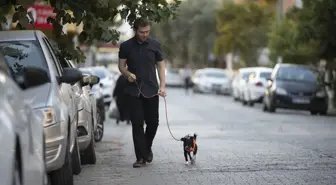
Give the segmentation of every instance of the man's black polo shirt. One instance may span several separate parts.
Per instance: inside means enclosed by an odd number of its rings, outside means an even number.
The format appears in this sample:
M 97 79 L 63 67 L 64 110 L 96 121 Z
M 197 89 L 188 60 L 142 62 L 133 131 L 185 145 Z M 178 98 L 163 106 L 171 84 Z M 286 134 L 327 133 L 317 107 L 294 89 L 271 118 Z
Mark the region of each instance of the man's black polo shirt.
M 140 87 L 141 90 L 145 96 L 151 96 L 157 93 L 159 88 L 156 73 L 156 63 L 164 60 L 162 53 L 161 47 L 159 42 L 153 38 L 149 38 L 145 41 L 141 43 L 134 37 L 120 44 L 119 57 L 121 59 L 125 59 L 128 67 L 128 71 L 136 75 L 137 79 L 137 83 Z M 128 81 L 124 90 L 126 94 L 134 96 L 139 96 L 140 94 L 138 88 L 134 82 L 132 83 Z

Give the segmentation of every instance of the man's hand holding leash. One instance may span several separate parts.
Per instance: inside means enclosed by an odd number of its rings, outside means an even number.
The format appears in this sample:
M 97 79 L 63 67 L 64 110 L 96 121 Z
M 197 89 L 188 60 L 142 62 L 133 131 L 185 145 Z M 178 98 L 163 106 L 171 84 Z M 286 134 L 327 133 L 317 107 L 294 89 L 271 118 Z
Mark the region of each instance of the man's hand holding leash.
M 162 97 L 166 97 L 166 92 L 165 87 L 160 87 L 158 94 L 159 95 Z
M 135 82 L 136 80 L 136 75 L 132 73 L 130 73 L 128 77 L 128 81 L 131 82 Z

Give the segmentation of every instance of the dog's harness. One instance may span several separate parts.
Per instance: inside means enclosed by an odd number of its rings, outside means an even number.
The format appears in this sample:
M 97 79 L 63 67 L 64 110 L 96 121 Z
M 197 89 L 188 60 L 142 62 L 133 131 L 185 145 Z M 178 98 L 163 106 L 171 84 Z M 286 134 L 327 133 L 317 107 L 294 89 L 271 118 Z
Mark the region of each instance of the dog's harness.
M 193 145 L 189 150 L 189 152 L 194 152 L 196 145 L 196 141 L 197 140 L 193 139 Z

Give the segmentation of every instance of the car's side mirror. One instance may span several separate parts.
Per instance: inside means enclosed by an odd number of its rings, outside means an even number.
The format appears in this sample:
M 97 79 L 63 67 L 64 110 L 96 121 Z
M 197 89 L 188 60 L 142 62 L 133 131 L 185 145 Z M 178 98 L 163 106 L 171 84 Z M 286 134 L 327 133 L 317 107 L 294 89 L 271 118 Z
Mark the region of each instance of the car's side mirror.
M 48 72 L 40 68 L 32 67 L 24 67 L 22 72 L 21 74 L 16 76 L 15 79 L 15 80 L 19 85 L 20 86 L 25 89 L 34 87 L 42 85 L 46 83 L 50 83 L 51 82 Z
M 58 82 L 61 83 L 67 83 L 72 85 L 76 83 L 82 79 L 83 77 L 82 73 L 79 69 L 75 68 L 65 68 L 64 67 L 62 76 L 58 78 Z
M 92 86 L 99 83 L 100 82 L 100 78 L 94 75 L 83 75 L 82 83 L 82 87 L 83 86 L 89 85 Z

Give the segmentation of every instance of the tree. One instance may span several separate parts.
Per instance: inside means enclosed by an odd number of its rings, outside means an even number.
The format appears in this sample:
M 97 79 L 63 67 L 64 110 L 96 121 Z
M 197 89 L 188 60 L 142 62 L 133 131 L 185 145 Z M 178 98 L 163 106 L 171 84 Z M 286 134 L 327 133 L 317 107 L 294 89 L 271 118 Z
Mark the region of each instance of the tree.
M 214 41 L 215 33 L 215 16 L 214 11 L 217 5 L 213 1 L 201 0 L 187 0 L 182 2 L 179 8 L 180 12 L 178 17 L 174 20 L 172 20 L 154 25 L 151 32 L 162 42 L 165 49 L 165 56 L 176 65 L 182 65 L 189 62 L 198 65 L 204 64 L 208 62 L 208 56 Z
M 119 33 L 115 30 L 108 29 L 111 23 L 118 15 L 129 23 L 132 24 L 137 17 L 145 17 L 154 22 L 159 22 L 171 18 L 175 18 L 178 7 L 181 2 L 180 0 L 175 0 L 171 3 L 167 3 L 166 0 L 42 0 L 49 3 L 53 7 L 56 14 L 55 18 L 49 17 L 47 21 L 53 25 L 53 33 L 60 48 L 62 48 L 62 54 L 67 58 L 81 60 L 83 59 L 79 53 L 79 48 L 76 49 L 69 47 L 67 36 L 62 31 L 63 24 L 72 23 L 76 23 L 77 27 L 82 22 L 84 26 L 84 31 L 79 34 L 79 41 L 82 43 L 91 43 L 94 41 L 111 42 L 116 43 L 119 39 Z M 16 29 L 29 29 L 29 25 L 33 23 L 31 14 L 27 14 L 27 6 L 32 5 L 35 0 L 0 0 L 0 20 L 2 24 L 7 22 L 5 17 L 8 11 L 13 7 L 15 8 L 15 12 L 12 21 L 17 23 Z M 73 11 L 73 15 L 70 14 L 67 10 Z
M 267 45 L 267 33 L 269 29 L 269 25 L 273 18 L 273 14 L 270 8 L 265 4 L 263 4 L 252 2 L 239 3 L 241 4 L 233 3 L 225 3 L 217 10 L 216 15 L 216 20 L 217 36 L 214 49 L 214 53 L 218 55 L 222 53 L 229 53 L 231 52 L 235 54 L 239 53 L 242 57 L 246 63 L 246 65 L 252 66 L 257 64 L 257 59 L 259 55 L 259 50 Z
M 278 56 L 281 56 L 286 63 L 291 63 L 302 64 L 313 63 L 318 61 L 318 56 L 317 49 L 315 49 L 319 47 L 319 41 L 310 39 L 303 43 L 297 41 L 298 33 L 299 35 L 298 20 L 297 22 L 298 17 L 298 13 L 296 8 L 292 8 L 287 14 L 280 24 L 276 23 L 274 24 L 270 33 L 269 34 L 269 41 L 270 57 L 272 61 L 276 62 Z

